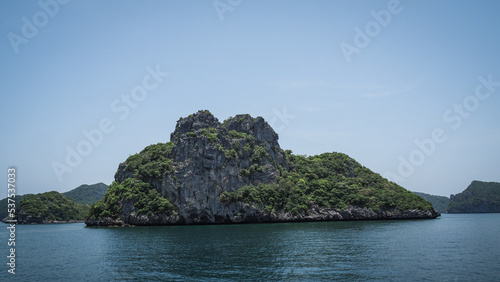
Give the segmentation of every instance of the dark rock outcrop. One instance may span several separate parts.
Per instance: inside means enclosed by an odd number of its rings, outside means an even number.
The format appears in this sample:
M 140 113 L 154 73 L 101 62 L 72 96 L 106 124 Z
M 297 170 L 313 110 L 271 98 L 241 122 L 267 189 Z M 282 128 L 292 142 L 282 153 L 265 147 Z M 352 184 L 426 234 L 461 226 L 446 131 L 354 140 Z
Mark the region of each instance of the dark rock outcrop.
M 23 212 L 19 212 L 21 213 L 18 213 L 17 223 L 20 224 L 40 224 L 44 223 L 44 221 L 43 219 L 39 217 L 35 217 L 31 215 L 27 215 L 27 214 Z

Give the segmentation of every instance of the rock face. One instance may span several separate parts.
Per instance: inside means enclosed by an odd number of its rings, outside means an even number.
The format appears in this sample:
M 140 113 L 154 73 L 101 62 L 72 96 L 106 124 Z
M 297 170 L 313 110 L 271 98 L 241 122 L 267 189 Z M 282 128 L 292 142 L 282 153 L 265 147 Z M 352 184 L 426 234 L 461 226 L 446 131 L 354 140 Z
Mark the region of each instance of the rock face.
M 27 215 L 26 213 L 22 212 L 18 214 L 17 223 L 20 224 L 40 224 L 45 223 L 43 219 L 39 217 L 34 217 L 31 215 Z
M 126 221 L 131 224 L 145 224 L 151 222 L 152 224 L 175 223 L 212 223 L 241 222 L 245 220 L 237 214 L 244 214 L 248 217 L 257 219 L 262 216 L 257 209 L 249 206 L 232 204 L 227 207 L 217 199 L 222 191 L 234 191 L 246 185 L 255 185 L 261 183 L 274 183 L 279 173 L 278 165 L 288 168 L 284 153 L 278 143 L 278 136 L 262 117 L 253 118 L 249 115 L 240 115 L 226 121 L 223 126 L 211 113 L 202 111 L 185 118 L 181 118 L 177 123 L 175 130 L 171 135 L 170 139 L 175 144 L 172 150 L 172 155 L 175 165 L 175 171 L 167 175 L 161 181 L 153 181 L 153 186 L 158 190 L 178 208 L 178 218 L 164 217 L 154 217 L 150 219 L 145 217 L 129 216 Z M 252 164 L 251 157 L 251 151 L 244 148 L 250 148 L 250 144 L 264 148 L 266 154 L 259 163 L 263 171 L 256 171 L 250 176 L 241 174 L 241 170 L 249 170 Z M 121 164 L 115 177 L 120 182 L 133 175 L 132 171 L 126 169 L 126 164 Z M 230 151 L 241 152 L 241 155 L 232 158 L 224 153 Z M 133 210 L 131 203 L 123 209 L 128 212 Z M 217 142 L 211 137 L 217 135 Z
M 189 224 L 312 221 L 404 218 L 434 218 L 440 215 L 435 211 L 412 210 L 376 211 L 362 207 L 350 206 L 343 210 L 314 206 L 305 214 L 293 214 L 284 210 L 266 210 L 260 205 L 238 201 L 226 202 L 221 200 L 221 194 L 234 192 L 245 186 L 278 183 L 283 172 L 292 169 L 285 153 L 279 146 L 277 134 L 262 117 L 254 118 L 248 115 L 239 115 L 221 123 L 209 111 L 201 111 L 178 121 L 175 130 L 170 137 L 171 149 L 167 149 L 168 161 L 156 161 L 155 165 L 145 162 L 134 166 L 130 160 L 119 165 L 115 178 L 115 183 L 126 183 L 129 177 L 149 184 L 174 206 L 176 210 L 170 213 L 164 212 L 141 213 L 134 195 L 119 201 L 120 208 L 117 215 L 106 214 L 98 216 L 100 211 L 85 221 L 88 226 Z M 155 175 L 142 172 L 147 165 L 167 170 Z M 141 156 L 145 158 L 149 153 L 143 151 Z

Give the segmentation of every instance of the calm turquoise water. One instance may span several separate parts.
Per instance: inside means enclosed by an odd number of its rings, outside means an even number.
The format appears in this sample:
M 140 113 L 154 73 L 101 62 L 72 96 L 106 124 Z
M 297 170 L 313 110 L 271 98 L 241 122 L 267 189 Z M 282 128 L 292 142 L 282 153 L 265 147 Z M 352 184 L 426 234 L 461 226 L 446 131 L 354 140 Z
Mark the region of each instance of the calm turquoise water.
M 7 274 L 7 248 L 8 230 L 2 226 L 0 234 L 2 257 L 0 281 L 81 281 L 132 280 L 180 280 L 184 281 L 215 280 L 338 280 L 361 281 L 365 280 L 402 281 L 500 281 L 500 214 L 472 214 L 446 215 L 434 220 L 389 221 L 339 222 L 244 225 L 146 227 L 124 228 L 85 228 L 83 224 L 41 225 L 18 226 L 16 230 L 16 275 Z

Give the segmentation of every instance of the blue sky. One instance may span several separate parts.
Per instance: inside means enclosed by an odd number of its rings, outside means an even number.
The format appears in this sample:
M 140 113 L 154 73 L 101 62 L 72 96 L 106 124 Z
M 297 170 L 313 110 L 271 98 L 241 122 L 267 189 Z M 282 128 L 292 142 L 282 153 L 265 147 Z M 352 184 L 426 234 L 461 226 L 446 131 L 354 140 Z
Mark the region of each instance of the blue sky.
M 83 184 L 111 183 L 119 163 L 150 144 L 168 141 L 177 120 L 201 109 L 208 109 L 220 120 L 242 113 L 264 117 L 279 133 L 281 147 L 299 154 L 313 155 L 333 151 L 346 153 L 365 166 L 410 190 L 448 196 L 463 191 L 472 180 L 500 181 L 500 16 L 500 1 L 248 1 L 227 0 L 213 1 L 0 1 L 0 92 L 2 96 L 0 160 L 3 170 L 0 181 L 7 183 L 7 167 L 17 166 L 18 194 L 37 193 L 52 190 L 64 192 Z M 67 160 L 68 150 L 74 150 L 80 157 Z M 6 197 L 5 189 L 0 191 L 0 197 Z

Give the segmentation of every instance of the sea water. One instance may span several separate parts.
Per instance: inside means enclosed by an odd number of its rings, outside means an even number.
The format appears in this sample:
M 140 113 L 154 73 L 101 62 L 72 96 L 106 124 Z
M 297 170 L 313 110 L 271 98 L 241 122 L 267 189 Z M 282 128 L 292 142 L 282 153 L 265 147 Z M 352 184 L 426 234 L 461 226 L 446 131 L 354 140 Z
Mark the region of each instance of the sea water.
M 345 280 L 350 281 L 378 280 L 383 281 L 500 281 L 500 214 L 443 214 L 441 218 L 429 220 L 405 220 L 338 222 L 180 226 L 107 228 L 87 228 L 83 223 L 67 224 L 26 225 L 16 226 L 16 262 L 14 275 L 8 272 L 9 232 L 6 224 L 0 231 L 1 258 L 0 281 L 105 281 L 109 280 L 214 281 L 248 280 L 261 281 Z

